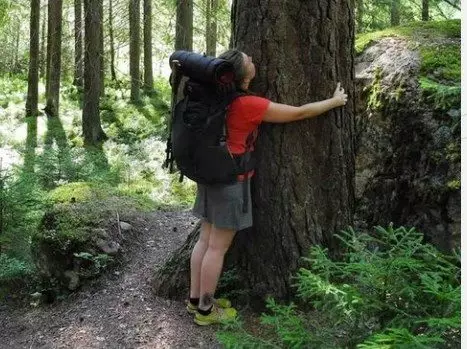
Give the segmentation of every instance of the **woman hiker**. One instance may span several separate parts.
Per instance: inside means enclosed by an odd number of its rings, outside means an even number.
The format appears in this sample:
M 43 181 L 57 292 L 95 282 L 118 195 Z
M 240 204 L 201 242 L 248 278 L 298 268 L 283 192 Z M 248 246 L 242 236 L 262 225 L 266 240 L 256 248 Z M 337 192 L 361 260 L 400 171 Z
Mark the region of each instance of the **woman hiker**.
M 243 199 L 243 181 L 248 181 L 248 196 L 250 196 L 250 181 L 254 171 L 250 171 L 247 176 L 240 176 L 236 183 L 227 185 L 205 186 L 198 184 L 197 194 L 193 212 L 196 216 L 202 219 L 200 236 L 192 251 L 190 266 L 190 298 L 186 309 L 194 315 L 194 322 L 200 325 L 208 325 L 234 319 L 238 313 L 231 305 L 230 301 L 226 299 L 215 299 L 214 296 L 223 265 L 224 256 L 231 244 L 236 232 L 252 226 L 252 212 L 251 197 L 247 200 L 248 204 L 246 209 L 242 209 Z M 240 51 L 234 49 L 221 54 L 218 58 L 224 59 L 232 63 L 234 67 L 236 88 L 247 93 L 233 100 L 228 110 L 226 123 L 228 132 L 227 145 L 232 154 L 241 154 L 254 149 L 247 149 L 247 138 L 252 134 L 256 140 L 257 130 L 261 122 L 286 123 L 315 117 L 337 107 L 345 105 L 347 101 L 347 96 L 339 82 L 332 98 L 325 100 L 307 104 L 298 107 L 276 103 L 264 98 L 248 94 L 248 89 L 251 81 L 255 76 L 255 67 L 251 57 Z M 205 209 L 204 205 L 207 201 L 209 203 Z

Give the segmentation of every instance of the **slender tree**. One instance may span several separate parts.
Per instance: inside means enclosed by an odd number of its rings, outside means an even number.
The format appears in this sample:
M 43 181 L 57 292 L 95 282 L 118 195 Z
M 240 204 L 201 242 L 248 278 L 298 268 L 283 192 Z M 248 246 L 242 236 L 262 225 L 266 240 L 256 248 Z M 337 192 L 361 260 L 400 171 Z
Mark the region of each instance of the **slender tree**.
M 40 55 L 40 76 L 41 78 L 45 78 L 46 74 L 46 60 L 45 55 L 46 49 L 47 20 L 47 11 L 45 10 L 42 16 L 41 32 Z
M 396 26 L 400 25 L 400 0 L 392 0 L 391 5 L 391 26 Z
M 48 57 L 47 66 L 47 71 L 46 106 L 45 110 L 48 115 L 53 117 L 58 116 L 59 106 L 61 62 L 62 24 L 62 7 L 63 3 L 62 0 L 48 1 L 48 44 L 47 53 Z
M 175 50 L 185 50 L 192 51 L 193 47 L 193 0 L 177 0 L 177 8 L 176 29 L 175 46 Z
M 30 15 L 30 45 L 28 81 L 28 90 L 26 104 L 26 116 L 38 116 L 38 93 L 39 71 L 39 46 L 40 12 L 40 0 L 31 0 L 30 3 L 31 8 Z
M 99 20 L 101 28 L 100 29 L 99 43 L 100 49 L 99 47 L 100 57 L 100 96 L 103 97 L 105 93 L 105 83 L 104 85 L 105 77 L 105 61 L 104 57 L 105 57 L 104 34 L 104 11 L 103 0 L 100 0 L 99 4 L 100 8 L 99 10 L 100 18 Z
M 18 20 L 16 23 L 16 31 L 15 50 L 13 64 L 12 63 L 13 70 L 14 72 L 18 72 L 19 68 L 19 47 L 21 32 L 21 22 Z
M 422 21 L 429 21 L 429 0 L 422 0 Z
M 233 271 L 238 281 L 237 287 L 261 298 L 267 295 L 282 297 L 290 294 L 291 277 L 298 269 L 300 257 L 308 254 L 310 245 L 321 244 L 336 254 L 338 244 L 333 235 L 352 223 L 354 204 L 354 132 L 353 103 L 351 99 L 346 107 L 333 110 L 316 118 L 289 124 L 264 124 L 261 128 L 256 150 L 258 160 L 256 177 L 253 183 L 253 197 L 254 229 L 238 232 L 232 247 L 226 259 L 225 268 Z M 235 0 L 232 8 L 233 32 L 231 45 L 252 56 L 257 67 L 257 75 L 252 90 L 277 102 L 298 105 L 328 98 L 332 95 L 337 82 L 341 82 L 350 96 L 353 96 L 353 66 L 354 14 L 352 0 L 333 1 L 271 0 L 266 2 L 258 0 Z M 158 295 L 179 298 L 187 297 L 189 257 L 199 229 L 192 232 L 185 243 L 155 276 L 153 286 Z
M 113 0 L 109 0 L 109 27 L 108 25 L 109 30 L 110 52 L 110 66 L 111 78 L 114 82 L 116 80 L 115 59 L 115 46 L 114 39 L 113 18 Z
M 152 53 L 152 0 L 144 0 L 144 56 L 144 86 L 145 90 L 149 92 L 153 90 L 154 80 L 153 76 Z
M 85 146 L 98 146 L 102 141 L 106 139 L 106 135 L 102 129 L 99 111 L 99 100 L 101 88 L 101 54 L 100 35 L 102 14 L 100 13 L 102 0 L 84 0 L 85 24 L 85 42 L 84 65 L 84 100 L 83 107 L 82 124 Z
M 356 31 L 358 32 L 362 32 L 363 30 L 363 15 L 364 7 L 363 0 L 356 0 Z
M 130 35 L 130 66 L 131 88 L 131 101 L 135 103 L 139 101 L 140 97 L 140 0 L 129 0 L 129 13 Z
M 73 84 L 76 86 L 83 87 L 83 32 L 82 9 L 82 0 L 74 0 L 74 26 L 75 48 L 75 62 L 74 79 Z
M 206 0 L 206 54 L 209 56 L 216 56 L 217 32 L 217 18 L 218 4 L 218 0 Z

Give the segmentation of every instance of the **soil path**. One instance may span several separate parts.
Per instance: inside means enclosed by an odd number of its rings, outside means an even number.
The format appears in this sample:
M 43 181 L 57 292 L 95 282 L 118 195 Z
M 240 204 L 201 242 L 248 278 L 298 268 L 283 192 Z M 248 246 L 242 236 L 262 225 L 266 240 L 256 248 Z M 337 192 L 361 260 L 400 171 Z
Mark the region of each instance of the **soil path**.
M 150 283 L 154 268 L 163 263 L 176 248 L 180 246 L 196 223 L 196 219 L 188 211 L 168 212 L 157 211 L 132 217 L 127 220 L 136 232 L 137 239 L 127 246 L 126 255 L 127 261 L 99 279 L 92 285 L 88 285 L 64 300 L 35 308 L 31 306 L 19 307 L 0 305 L 0 348 L 14 349 L 19 348 L 185 348 L 220 348 L 215 338 L 215 327 L 200 327 L 193 323 L 192 316 L 187 313 L 184 304 L 155 297 L 151 292 Z

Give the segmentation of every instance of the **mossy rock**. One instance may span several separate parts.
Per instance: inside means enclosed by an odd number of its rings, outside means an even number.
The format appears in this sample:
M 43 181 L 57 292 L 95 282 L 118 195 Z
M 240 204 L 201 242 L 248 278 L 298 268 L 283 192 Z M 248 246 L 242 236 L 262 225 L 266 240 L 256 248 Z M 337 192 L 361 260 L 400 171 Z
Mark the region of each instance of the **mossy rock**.
M 419 52 L 420 60 L 419 82 L 425 102 L 435 109 L 460 108 L 461 85 L 461 57 L 460 38 L 461 24 L 460 20 L 445 20 L 447 21 L 416 22 L 403 26 L 389 28 L 375 32 L 357 35 L 355 48 L 358 55 L 362 54 L 368 47 L 386 37 L 398 38 L 406 41 L 411 48 Z M 405 92 L 401 90 L 399 94 Z
M 461 38 L 461 22 L 458 18 L 453 20 L 421 22 L 414 22 L 406 25 L 388 28 L 380 31 L 360 34 L 356 36 L 355 48 L 357 55 L 363 52 L 368 46 L 384 37 L 392 37 L 405 38 L 414 41 L 424 39 L 431 41 L 435 39 L 456 38 Z
M 32 242 L 31 246 L 33 259 L 41 278 L 45 283 L 61 289 L 76 289 L 81 284 L 81 280 L 97 276 L 102 272 L 112 259 L 119 256 L 121 246 L 126 238 L 119 229 L 119 217 L 131 215 L 138 208 L 138 204 L 130 198 L 112 196 L 107 194 L 97 193 L 84 183 L 68 185 L 60 190 L 56 189 L 53 194 L 56 202 L 44 215 L 37 231 L 32 237 Z M 70 202 L 71 198 L 75 198 L 74 202 Z M 104 195 L 106 198 L 97 198 Z

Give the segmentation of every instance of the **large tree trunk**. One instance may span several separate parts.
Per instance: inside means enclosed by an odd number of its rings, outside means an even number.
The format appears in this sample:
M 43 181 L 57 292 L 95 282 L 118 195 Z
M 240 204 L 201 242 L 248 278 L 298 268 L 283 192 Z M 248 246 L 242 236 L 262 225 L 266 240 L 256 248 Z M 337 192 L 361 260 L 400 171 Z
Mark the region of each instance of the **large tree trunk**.
M 48 55 L 46 99 L 46 106 L 45 110 L 49 117 L 53 117 L 58 116 L 59 107 L 60 85 L 61 63 L 62 21 L 62 0 L 56 0 L 54 1 L 49 1 L 48 6 Z
M 218 0 L 206 0 L 206 55 L 211 56 L 216 56 L 217 32 L 217 20 Z
M 144 87 L 147 92 L 149 92 L 153 90 L 154 81 L 153 77 L 152 56 L 152 0 L 144 0 Z
M 129 13 L 130 35 L 130 65 L 131 87 L 131 95 L 130 100 L 134 103 L 138 102 L 140 98 L 140 0 L 129 0 Z
M 30 55 L 28 77 L 28 90 L 26 104 L 26 116 L 38 116 L 38 93 L 39 71 L 39 39 L 40 17 L 40 0 L 31 0 L 30 25 Z
M 311 245 L 321 244 L 337 254 L 337 241 L 332 235 L 352 224 L 354 205 L 354 105 L 352 97 L 346 107 L 335 109 L 314 119 L 287 124 L 263 124 L 257 144 L 258 165 L 253 187 L 254 229 L 239 232 L 226 259 L 225 268 L 234 271 L 230 275 L 238 280 L 237 287 L 248 291 L 253 298 L 268 296 L 285 297 L 290 295 L 291 277 L 297 270 L 301 256 L 307 255 Z M 281 1 L 238 0 L 233 2 L 233 30 L 232 45 L 252 56 L 257 66 L 257 76 L 252 90 L 275 101 L 295 105 L 330 98 L 339 80 L 349 95 L 353 97 L 353 77 L 354 5 L 349 1 L 309 1 L 291 0 L 285 3 Z M 195 230 L 167 264 L 156 275 L 153 285 L 155 294 L 173 298 L 182 298 L 188 294 L 188 252 L 198 232 Z
M 30 54 L 28 78 L 28 89 L 26 105 L 27 128 L 26 149 L 24 159 L 24 167 L 27 172 L 32 172 L 34 168 L 35 149 L 37 145 L 37 117 L 39 113 L 38 108 L 38 94 L 39 72 L 39 46 L 40 10 L 40 0 L 31 0 L 30 29 Z
M 109 29 L 110 51 L 110 64 L 111 78 L 114 82 L 116 80 L 115 59 L 115 47 L 114 40 L 113 19 L 113 1 L 109 0 Z
M 422 21 L 429 21 L 429 0 L 422 0 Z
M 102 0 L 84 0 L 85 20 L 85 43 L 84 66 L 84 100 L 83 107 L 82 124 L 85 146 L 97 146 L 106 138 L 101 126 L 99 110 L 99 100 L 101 88 L 101 68 L 100 35 L 102 14 L 100 12 L 102 8 L 101 4 Z
M 83 87 L 83 35 L 82 12 L 82 0 L 74 0 L 74 13 L 75 17 L 74 26 L 75 48 L 75 64 L 74 79 L 73 84 L 76 86 Z
M 400 0 L 392 0 L 391 7 L 391 26 L 396 26 L 400 25 Z
M 193 47 L 193 0 L 177 0 L 177 10 L 176 27 L 175 50 L 183 50 L 192 51 Z

